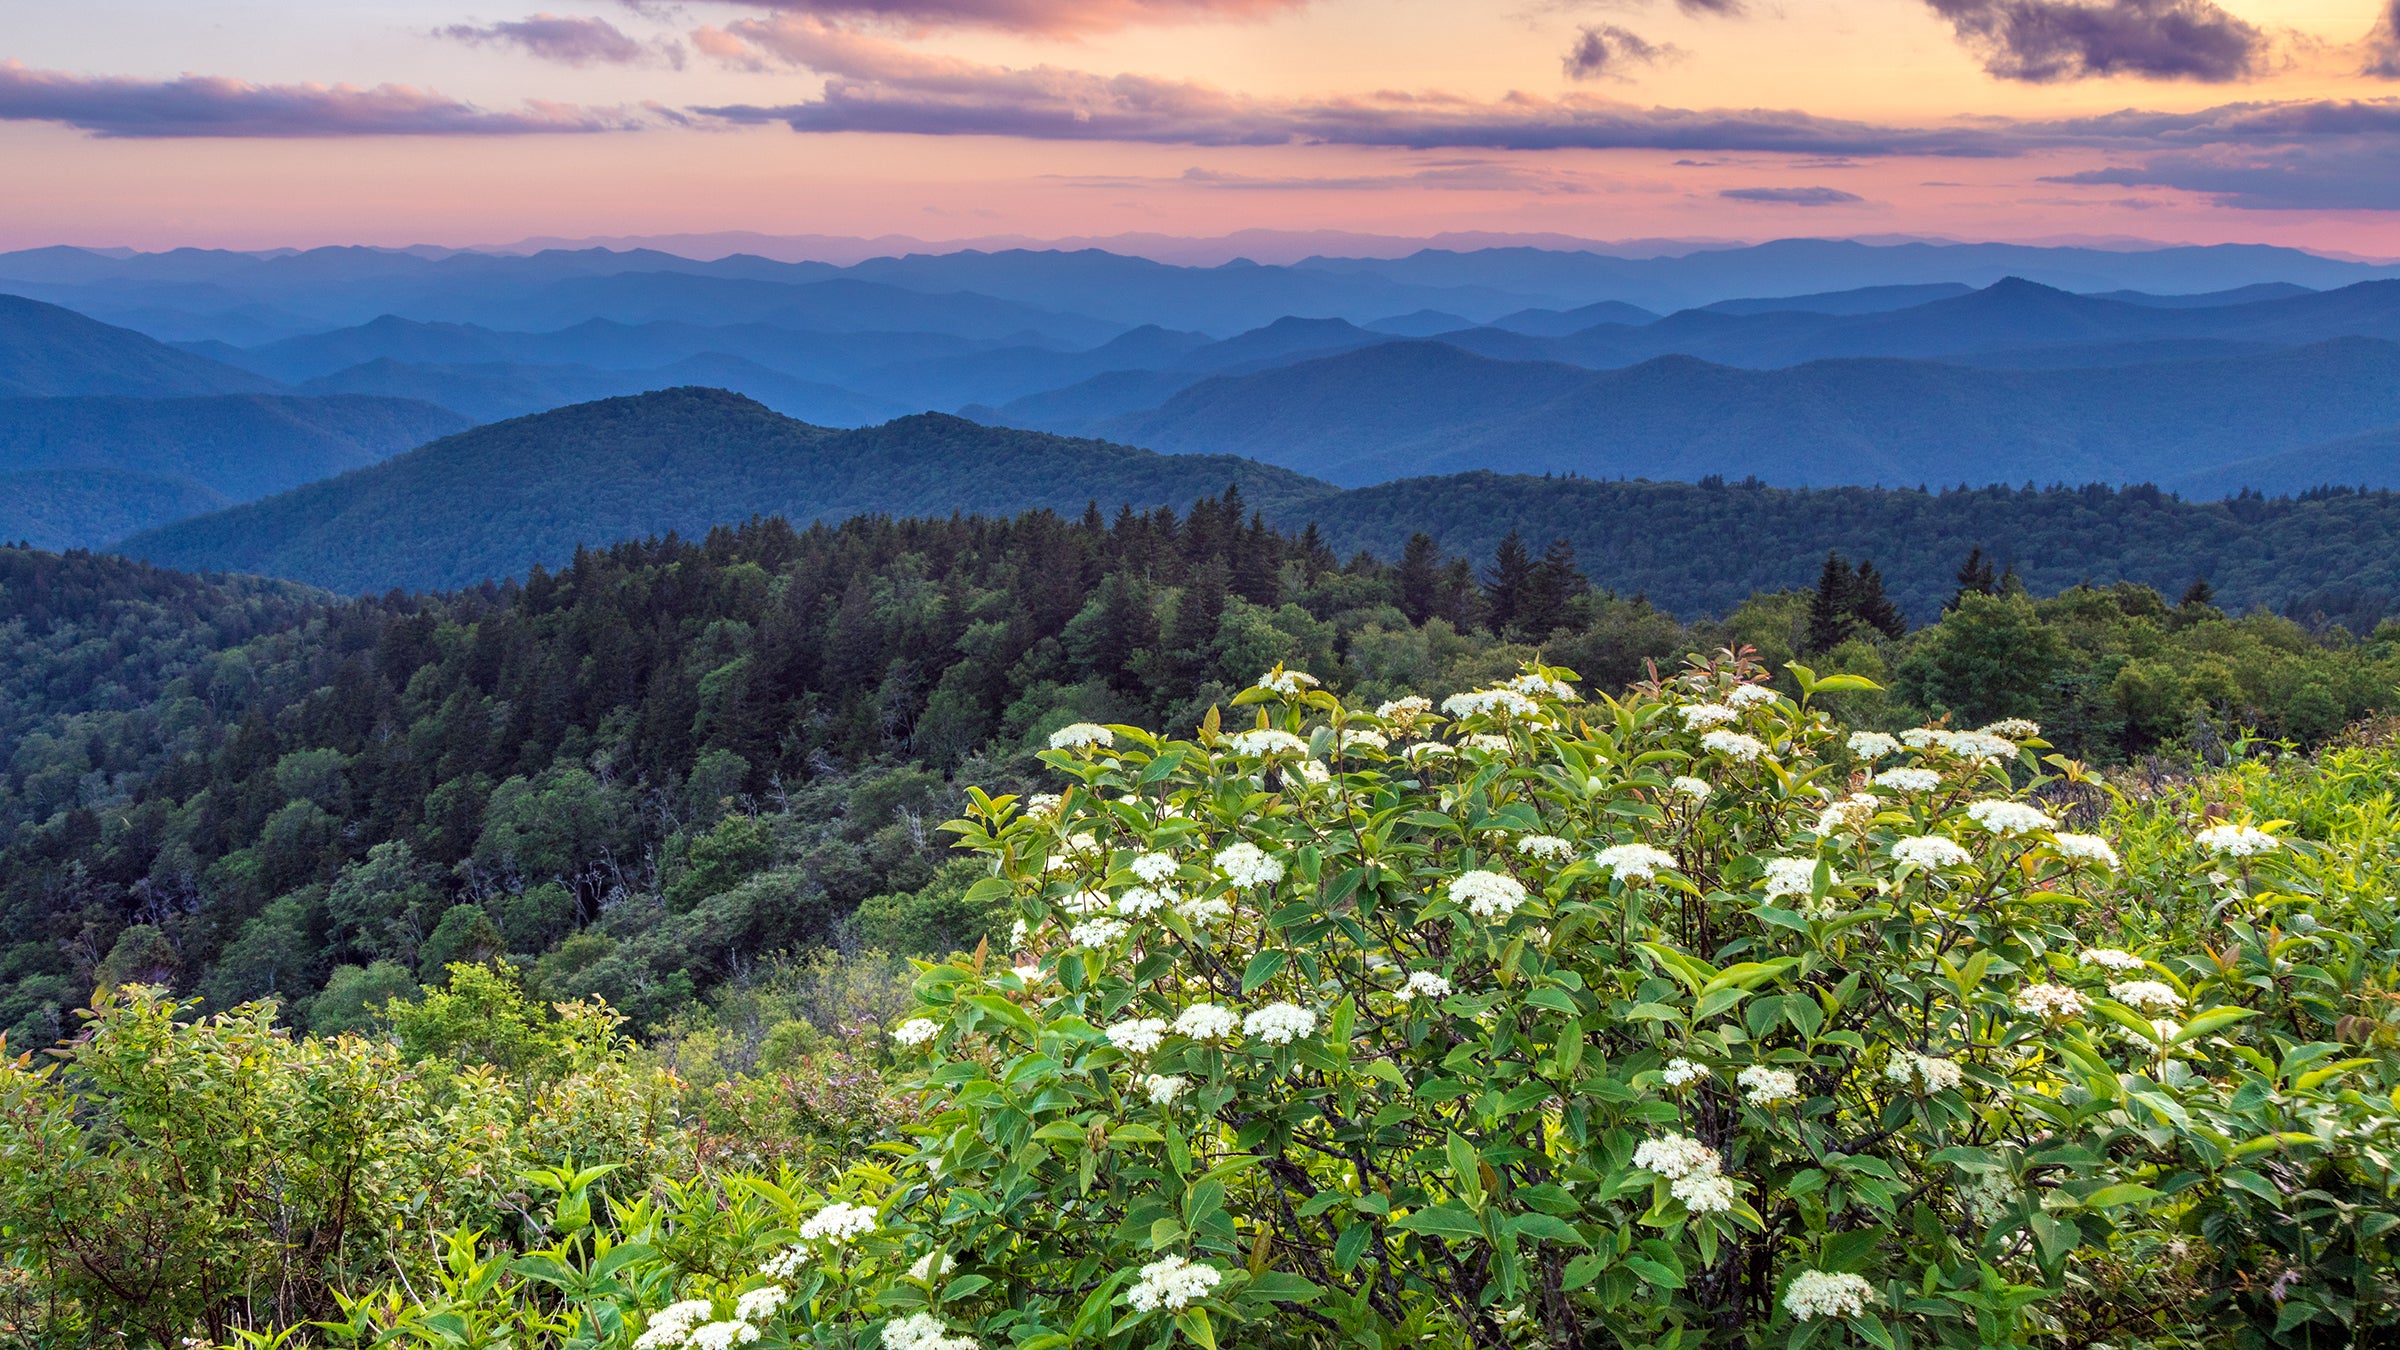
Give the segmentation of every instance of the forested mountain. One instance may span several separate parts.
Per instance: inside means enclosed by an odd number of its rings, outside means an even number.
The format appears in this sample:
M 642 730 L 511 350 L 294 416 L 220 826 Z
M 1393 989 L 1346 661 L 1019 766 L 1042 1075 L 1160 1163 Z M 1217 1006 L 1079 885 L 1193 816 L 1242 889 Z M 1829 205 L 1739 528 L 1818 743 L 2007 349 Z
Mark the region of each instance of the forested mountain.
M 91 395 L 158 397 L 264 392 L 276 388 L 273 382 L 205 358 L 171 348 L 140 333 L 94 321 L 77 312 L 14 295 L 0 294 L 0 397 L 15 398 Z
M 784 374 L 740 357 L 708 352 L 648 370 L 605 370 L 576 365 L 413 365 L 380 359 L 303 382 L 298 388 L 306 393 L 374 395 L 439 402 L 474 423 L 493 422 L 537 413 L 576 403 L 687 386 L 705 386 L 745 396 L 788 416 L 821 425 L 855 426 L 905 415 L 914 406 Z
M 1814 485 L 2163 480 L 2400 422 L 2400 343 L 2346 339 L 2261 357 L 2100 370 L 1998 371 L 1894 360 L 1825 361 L 1774 371 L 1739 370 L 1678 356 L 1619 371 L 1587 371 L 1557 364 L 1493 361 L 1438 342 L 1396 342 L 1246 376 L 1214 378 L 1177 394 L 1156 410 L 1103 421 L 1093 433 L 1170 452 L 1248 453 L 1347 485 L 1472 469 L 1694 480 L 1712 473 Z M 2319 481 L 2251 485 L 2290 491 Z
M 269 583 L 200 579 L 107 557 L 0 550 L 0 629 L 16 658 L 0 671 L 0 1006 L 11 1046 L 58 1036 L 95 982 L 142 978 L 203 995 L 216 1007 L 271 993 L 288 1019 L 328 1029 L 359 1025 L 367 1004 L 441 978 L 446 961 L 510 954 L 540 998 L 600 995 L 650 1029 L 766 954 L 836 941 L 941 951 L 972 944 L 993 925 L 931 827 L 958 809 L 947 771 L 990 789 L 1020 781 L 1024 752 L 1069 720 L 1186 728 L 1279 661 L 1363 701 L 1487 685 L 1537 653 L 1608 690 L 1681 653 L 1734 643 L 1879 680 L 1890 693 L 1841 695 L 1845 715 L 1869 726 L 2037 717 L 2067 752 L 2106 761 L 2161 748 L 2212 755 L 2245 726 L 2311 743 L 2389 701 L 2400 678 L 2400 623 L 2360 640 L 2262 614 L 2232 619 L 2197 585 L 2173 605 L 2145 586 L 2079 589 L 2037 602 L 1981 553 L 1948 562 L 1937 579 L 1957 593 L 1940 622 L 1908 634 L 1864 550 L 1821 559 L 1816 588 L 1754 597 L 1721 623 L 1685 627 L 1647 605 L 1592 589 L 1572 547 L 1506 538 L 1481 570 L 1419 538 L 1393 563 L 1337 558 L 1318 531 L 1276 532 L 1229 495 L 1186 511 L 851 522 L 796 531 L 779 521 L 579 552 L 561 570 L 454 594 L 344 600 Z
M 419 400 L 351 395 L 311 397 L 248 394 L 197 398 L 153 399 L 96 396 L 0 400 L 0 472 L 60 469 L 104 469 L 189 481 L 232 501 L 246 501 L 373 463 L 468 425 L 466 418 Z
M 310 485 L 262 502 L 163 527 L 124 542 L 124 552 L 171 565 L 283 576 L 345 591 L 450 587 L 521 575 L 536 562 L 559 566 L 580 547 L 673 530 L 696 536 L 721 523 L 772 514 L 804 522 L 862 514 L 945 515 L 955 511 L 1007 512 L 1041 506 L 1078 511 L 1087 501 L 1159 506 L 1238 482 L 1257 504 L 1279 510 L 1325 490 L 1323 485 L 1282 469 L 1227 456 L 1161 456 L 1122 446 L 993 428 L 930 413 L 850 432 L 793 422 L 747 399 L 717 390 L 681 389 L 570 407 L 449 437 L 365 470 Z
M 0 471 L 0 539 L 55 551 L 100 546 L 163 523 L 218 510 L 233 503 L 226 495 L 186 479 L 99 468 Z

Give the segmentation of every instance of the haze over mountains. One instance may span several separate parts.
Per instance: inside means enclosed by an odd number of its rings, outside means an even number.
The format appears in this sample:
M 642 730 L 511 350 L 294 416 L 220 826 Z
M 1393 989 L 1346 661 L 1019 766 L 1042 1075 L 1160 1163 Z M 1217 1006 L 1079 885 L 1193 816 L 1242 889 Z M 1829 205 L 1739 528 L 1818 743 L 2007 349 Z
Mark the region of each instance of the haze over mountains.
M 162 556 L 359 587 L 466 584 L 626 532 L 697 529 L 764 510 L 801 515 L 1165 504 L 1239 480 L 1259 485 L 1258 505 L 1337 501 L 1338 489 L 1480 471 L 1780 485 L 2149 482 L 2199 498 L 2400 482 L 2400 270 L 2259 246 L 2128 250 L 1790 240 L 1638 257 L 1519 247 L 1189 267 L 1089 250 L 923 253 L 834 264 L 591 249 L 508 254 L 350 248 L 258 255 L 192 250 L 149 255 L 52 248 L 1 256 L 0 339 L 0 529 L 53 546 L 98 545 L 223 506 L 258 506 L 144 538 Z M 687 387 L 730 391 L 744 412 L 687 413 L 627 438 L 621 413 L 510 419 Z M 474 493 L 494 543 L 342 548 L 379 532 L 434 531 L 459 492 Z M 558 510 L 475 469 L 505 463 L 568 497 Z M 352 472 L 448 436 L 386 472 Z

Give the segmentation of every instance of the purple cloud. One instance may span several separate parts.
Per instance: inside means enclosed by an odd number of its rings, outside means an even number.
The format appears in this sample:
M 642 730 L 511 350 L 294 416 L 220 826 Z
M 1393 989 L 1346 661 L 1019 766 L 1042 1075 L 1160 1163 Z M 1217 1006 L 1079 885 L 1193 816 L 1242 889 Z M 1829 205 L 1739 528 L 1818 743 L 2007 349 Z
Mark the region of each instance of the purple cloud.
M 481 26 L 458 24 L 439 29 L 436 35 L 470 44 L 513 46 L 542 59 L 577 67 L 599 64 L 630 65 L 657 59 L 680 68 L 684 60 L 682 44 L 671 41 L 654 46 L 637 40 L 603 18 L 562 16 L 543 12 L 524 19 Z
M 818 18 L 877 20 L 917 28 L 973 27 L 1062 36 L 1150 25 L 1260 20 L 1304 7 L 1310 0 L 747 0 L 755 7 Z
M 2366 40 L 2367 59 L 2361 73 L 2384 79 L 2400 79 L 2400 0 L 2389 0 L 2373 29 Z
M 1565 74 L 1578 81 L 1616 75 L 1626 63 L 1652 64 L 1664 55 L 1672 54 L 1674 49 L 1649 42 L 1627 29 L 1613 25 L 1583 26 L 1576 42 L 1563 60 Z
M 168 81 L 83 76 L 30 69 L 17 61 L 0 62 L 0 120 L 54 122 L 85 130 L 105 138 L 295 138 L 406 135 L 505 135 L 587 133 L 636 129 L 648 122 L 628 112 L 529 100 L 520 112 L 493 112 L 426 90 L 390 84 L 366 88 L 348 85 L 263 85 L 227 78 L 188 75 Z
M 1866 199 L 1856 194 L 1831 187 L 1810 186 L 1806 187 L 1758 187 L 1725 189 L 1716 194 L 1721 198 L 1751 202 L 1783 204 L 1810 207 L 1860 203 Z
M 2069 0 L 1928 0 L 1934 11 L 1951 22 L 1960 39 L 1983 56 L 1987 72 L 2001 78 L 2037 84 L 2119 74 L 2154 79 L 2226 82 L 2256 74 L 2267 52 L 2267 35 L 2208 0 L 2106 0 L 2092 5 Z

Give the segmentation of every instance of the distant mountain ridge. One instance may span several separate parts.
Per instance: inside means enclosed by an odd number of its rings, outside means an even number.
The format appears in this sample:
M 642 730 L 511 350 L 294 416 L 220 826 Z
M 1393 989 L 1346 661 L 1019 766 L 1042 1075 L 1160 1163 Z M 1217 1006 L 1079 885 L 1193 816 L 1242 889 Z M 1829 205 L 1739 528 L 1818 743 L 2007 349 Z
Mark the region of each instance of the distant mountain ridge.
M 145 399 L 108 396 L 0 400 L 0 470 L 107 469 L 189 481 L 233 501 L 246 501 L 366 465 L 467 426 L 467 420 L 444 408 L 414 400 L 346 395 L 323 397 L 245 394 L 199 398 Z
M 14 295 L 0 294 L 0 396 L 13 398 L 100 395 L 164 397 L 273 392 L 277 387 L 273 381 L 166 345 L 130 330 L 101 323 L 69 309 Z

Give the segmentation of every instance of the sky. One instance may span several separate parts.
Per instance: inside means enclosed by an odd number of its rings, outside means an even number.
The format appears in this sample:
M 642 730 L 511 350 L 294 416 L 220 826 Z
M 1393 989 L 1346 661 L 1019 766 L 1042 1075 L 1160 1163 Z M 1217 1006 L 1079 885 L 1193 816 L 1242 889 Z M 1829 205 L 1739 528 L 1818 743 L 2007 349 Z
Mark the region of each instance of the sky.
M 341 243 L 487 245 L 520 239 L 719 232 L 967 238 L 1219 235 L 1244 229 L 1554 234 L 1597 240 L 1909 235 L 1966 239 L 2276 243 L 2384 259 L 2400 248 L 2400 0 L 747 0 L 547 0 L 550 10 L 487 0 L 80 0 L 0 4 L 0 160 L 10 167 L 0 246 L 277 247 Z

